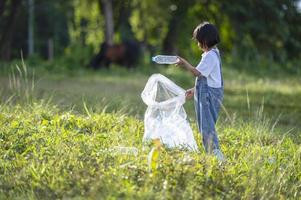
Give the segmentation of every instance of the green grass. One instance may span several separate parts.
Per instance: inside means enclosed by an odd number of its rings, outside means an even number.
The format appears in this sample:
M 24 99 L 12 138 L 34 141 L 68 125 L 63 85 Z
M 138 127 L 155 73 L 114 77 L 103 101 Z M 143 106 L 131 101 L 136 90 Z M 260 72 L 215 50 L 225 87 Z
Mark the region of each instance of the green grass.
M 0 124 L 0 138 L 1 144 L 0 155 L 0 199 L 25 199 L 30 198 L 39 199 L 74 198 L 111 199 L 197 199 L 203 198 L 232 199 L 294 199 L 301 196 L 301 175 L 301 148 L 295 141 L 288 137 L 275 134 L 268 127 L 261 123 L 257 124 L 237 121 L 232 124 L 222 122 L 218 127 L 220 134 L 221 147 L 227 157 L 227 163 L 221 165 L 211 156 L 206 155 L 203 151 L 199 153 L 192 153 L 175 150 L 165 150 L 160 154 L 159 167 L 154 173 L 149 173 L 146 158 L 150 149 L 148 144 L 143 147 L 141 140 L 143 133 L 143 122 L 131 117 L 119 114 L 100 113 L 76 114 L 66 111 L 60 111 L 58 108 L 41 103 L 26 106 L 9 106 L 1 107 Z M 118 147 L 136 147 L 139 154 L 126 153 Z M 200 138 L 194 126 L 194 133 L 201 149 Z
M 54 74 L 40 69 L 35 69 L 35 81 L 31 81 L 32 68 L 21 67 L 14 73 L 3 70 L 0 76 L 1 93 L 0 118 L 0 199 L 54 199 L 58 198 L 93 199 L 255 199 L 298 199 L 301 194 L 301 140 L 300 133 L 301 105 L 301 81 L 297 76 L 289 75 L 274 76 L 253 74 L 224 66 L 224 75 L 226 84 L 224 106 L 217 126 L 222 150 L 227 158 L 227 163 L 221 165 L 211 156 L 205 154 L 202 148 L 201 139 L 194 122 L 193 102 L 189 101 L 185 105 L 200 151 L 195 153 L 166 149 L 160 154 L 159 167 L 153 174 L 148 171 L 147 158 L 151 145 L 142 145 L 143 127 L 143 117 L 146 107 L 139 96 L 149 76 L 153 73 L 162 73 L 184 88 L 192 87 L 194 80 L 187 73 L 174 67 L 167 68 L 150 66 L 129 71 L 115 67 L 110 71 L 105 70 L 95 71 L 81 70 Z M 121 147 L 136 147 L 139 154 L 124 151 Z

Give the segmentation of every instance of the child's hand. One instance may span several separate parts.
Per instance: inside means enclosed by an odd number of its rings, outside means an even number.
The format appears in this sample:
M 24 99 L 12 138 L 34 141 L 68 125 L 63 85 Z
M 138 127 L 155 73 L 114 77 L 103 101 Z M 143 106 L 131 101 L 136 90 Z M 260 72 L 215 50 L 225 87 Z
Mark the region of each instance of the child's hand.
M 188 99 L 188 100 L 192 98 L 194 94 L 194 88 L 193 88 L 186 90 L 185 97 L 186 95 L 186 99 Z
M 187 62 L 184 58 L 182 58 L 179 56 L 177 56 L 178 60 L 178 62 L 174 64 L 177 66 L 185 65 Z

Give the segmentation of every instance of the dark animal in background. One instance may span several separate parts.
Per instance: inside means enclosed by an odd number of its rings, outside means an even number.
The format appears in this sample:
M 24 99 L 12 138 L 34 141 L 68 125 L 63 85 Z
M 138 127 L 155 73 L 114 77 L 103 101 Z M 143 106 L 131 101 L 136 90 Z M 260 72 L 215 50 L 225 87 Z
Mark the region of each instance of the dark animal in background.
M 99 53 L 94 56 L 91 60 L 89 66 L 95 69 L 103 68 L 104 67 L 109 68 L 110 64 L 113 63 L 123 66 L 126 66 L 127 68 L 131 68 L 137 65 L 141 54 L 139 42 L 133 41 L 126 41 L 120 44 L 109 45 L 106 43 L 102 43 Z

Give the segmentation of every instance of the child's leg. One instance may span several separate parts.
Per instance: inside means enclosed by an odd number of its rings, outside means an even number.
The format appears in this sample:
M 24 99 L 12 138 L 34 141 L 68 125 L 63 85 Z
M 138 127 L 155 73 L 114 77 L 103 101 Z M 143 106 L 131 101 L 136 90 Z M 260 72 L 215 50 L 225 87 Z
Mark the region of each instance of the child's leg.
M 207 126 L 204 126 L 203 134 L 203 138 L 205 138 L 204 144 L 207 149 L 207 152 L 212 153 L 214 154 L 219 161 L 225 161 L 224 155 L 221 151 L 219 146 L 219 142 L 215 126 L 216 124 L 223 96 L 223 91 L 219 89 L 215 89 L 213 90 L 209 89 L 209 101 L 208 106 L 205 106 L 206 109 L 204 111 L 205 119 L 204 119 L 206 122 Z
M 219 142 L 215 126 L 217 121 L 218 116 L 220 107 L 220 99 L 222 96 L 217 92 L 216 94 L 216 91 L 212 91 L 209 89 L 207 94 L 202 98 L 201 97 L 202 102 L 201 121 L 202 127 L 201 125 L 201 130 L 203 138 L 203 142 L 206 152 L 211 153 L 212 153 L 212 151 L 216 149 L 220 149 L 219 144 Z
M 220 149 L 219 144 L 218 138 L 216 132 L 214 131 L 210 131 L 212 132 L 205 130 L 203 130 L 202 133 L 202 139 L 205 150 L 208 153 L 213 153 L 211 152 L 215 149 Z

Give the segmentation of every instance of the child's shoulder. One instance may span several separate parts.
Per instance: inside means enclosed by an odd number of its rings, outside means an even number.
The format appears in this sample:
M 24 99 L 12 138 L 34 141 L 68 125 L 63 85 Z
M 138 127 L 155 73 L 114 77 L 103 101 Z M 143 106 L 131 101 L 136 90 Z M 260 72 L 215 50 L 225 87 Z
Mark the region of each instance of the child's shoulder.
M 217 48 L 213 48 L 215 49 L 212 49 L 208 51 L 203 54 L 202 55 L 203 58 L 210 59 L 217 59 L 218 61 L 218 57 L 219 51 Z

